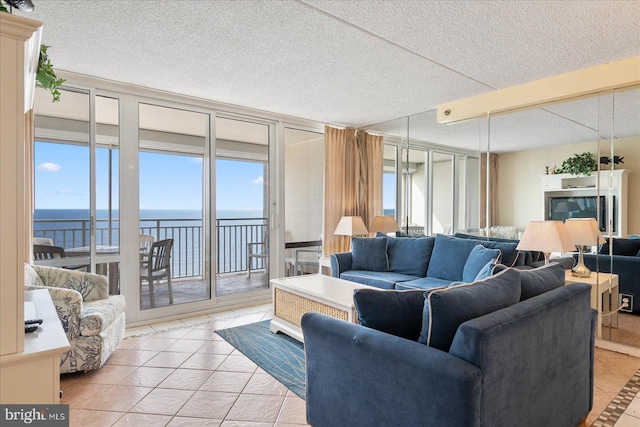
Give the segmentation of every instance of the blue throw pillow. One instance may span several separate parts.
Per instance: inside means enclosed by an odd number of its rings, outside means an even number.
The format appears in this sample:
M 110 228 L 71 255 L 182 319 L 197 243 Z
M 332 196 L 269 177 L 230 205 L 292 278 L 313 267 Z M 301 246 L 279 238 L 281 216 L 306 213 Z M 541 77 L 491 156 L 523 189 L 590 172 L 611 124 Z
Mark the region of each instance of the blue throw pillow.
M 520 298 L 520 275 L 513 269 L 509 269 L 481 281 L 442 289 L 437 289 L 428 294 L 425 299 L 422 321 L 422 327 L 418 341 L 429 346 L 448 352 L 459 325 L 467 321 L 518 303 Z
M 520 274 L 521 282 L 521 293 L 520 302 L 554 289 L 565 285 L 565 275 L 566 269 L 562 264 L 553 262 L 552 263 L 535 268 L 525 270 L 519 269 L 515 269 L 499 264 L 493 269 L 494 274 L 504 270 L 512 269 Z
M 387 237 L 365 238 L 360 238 L 354 237 L 352 240 L 352 270 L 379 271 L 388 271 L 387 242 Z
M 354 305 L 358 314 L 359 323 L 364 326 L 397 336 L 415 341 L 418 339 L 422 325 L 422 317 L 425 298 L 423 290 L 411 290 L 403 291 L 367 289 L 356 289 L 353 296 L 354 300 Z
M 499 259 L 501 254 L 500 249 L 489 249 L 479 244 L 473 248 L 466 261 L 463 270 L 463 281 L 469 283 L 475 281 L 479 273 L 487 264 L 487 263 L 493 259 Z
M 497 260 L 497 259 L 494 258 L 489 261 L 480 271 L 475 278 L 474 281 L 477 281 L 482 280 L 489 277 L 493 274 L 493 269 L 496 264 Z

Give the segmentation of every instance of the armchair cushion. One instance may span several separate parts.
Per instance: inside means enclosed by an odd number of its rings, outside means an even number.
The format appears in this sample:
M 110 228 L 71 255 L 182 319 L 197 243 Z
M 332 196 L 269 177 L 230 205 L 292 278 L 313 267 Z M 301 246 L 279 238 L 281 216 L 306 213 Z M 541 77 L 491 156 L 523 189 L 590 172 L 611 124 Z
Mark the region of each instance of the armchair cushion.
M 105 276 L 84 272 L 53 267 L 39 266 L 32 266 L 33 270 L 39 275 L 45 286 L 70 289 L 78 291 L 82 295 L 83 301 L 87 302 L 105 299 L 108 297 L 108 281 Z
M 118 316 L 124 312 L 126 305 L 124 296 L 120 295 L 112 296 L 107 299 L 85 303 L 80 322 L 80 334 L 83 336 L 90 336 L 99 334 L 115 321 Z
M 423 313 L 422 328 L 418 342 L 444 351 L 448 351 L 459 326 L 466 321 L 518 303 L 520 298 L 520 275 L 514 269 L 509 269 L 481 281 L 447 288 L 434 290 L 426 296 Z
M 389 265 L 387 254 L 387 237 L 367 238 L 360 238 L 354 237 L 352 240 L 352 270 L 382 271 L 388 271 Z
M 425 298 L 423 290 L 398 291 L 392 290 L 362 289 L 355 289 L 354 294 L 354 304 L 357 310 L 359 323 L 364 326 L 417 342 L 422 324 L 422 315 Z

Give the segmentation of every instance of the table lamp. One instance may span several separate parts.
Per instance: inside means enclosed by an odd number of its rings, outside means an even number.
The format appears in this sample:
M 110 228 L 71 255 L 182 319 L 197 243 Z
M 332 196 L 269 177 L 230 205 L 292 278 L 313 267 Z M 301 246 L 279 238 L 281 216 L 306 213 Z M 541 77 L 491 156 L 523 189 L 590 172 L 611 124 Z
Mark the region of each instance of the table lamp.
M 390 216 L 376 216 L 372 222 L 369 228 L 369 232 L 379 232 L 385 234 L 393 232 L 400 231 L 400 229 L 394 217 Z
M 600 231 L 597 222 L 594 218 L 574 218 L 565 220 L 565 227 L 570 236 L 573 243 L 578 247 L 579 255 L 577 264 L 572 270 L 572 275 L 576 277 L 586 278 L 590 276 L 591 271 L 585 266 L 583 259 L 584 246 L 592 246 L 604 243 L 606 242 Z
M 516 249 L 520 250 L 539 251 L 544 253 L 545 259 L 545 264 L 549 264 L 549 260 L 550 252 L 564 252 L 575 251 L 575 246 L 573 242 L 562 221 L 530 221 L 525 229 L 518 245 Z
M 335 235 L 356 236 L 363 235 L 367 235 L 368 231 L 361 217 L 359 216 L 343 216 L 339 222 L 334 232 Z M 351 241 L 349 244 L 350 251 L 351 249 Z

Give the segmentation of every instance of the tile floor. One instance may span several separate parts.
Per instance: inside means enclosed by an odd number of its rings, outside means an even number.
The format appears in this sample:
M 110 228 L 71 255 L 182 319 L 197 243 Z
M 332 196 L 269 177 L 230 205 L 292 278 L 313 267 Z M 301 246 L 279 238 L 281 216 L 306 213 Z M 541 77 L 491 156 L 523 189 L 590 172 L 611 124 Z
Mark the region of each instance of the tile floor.
M 251 323 L 270 318 L 272 314 L 270 304 L 205 316 L 136 327 L 127 329 L 128 339 L 124 340 L 102 368 L 88 373 L 67 374 L 61 377 L 61 387 L 64 393 L 61 403 L 70 404 L 70 426 L 125 426 L 138 424 L 146 426 L 237 426 L 258 427 L 267 426 L 290 427 L 306 425 L 305 402 L 295 395 L 214 333 L 214 330 Z M 594 400 L 594 407 L 582 427 L 591 425 L 602 411 L 640 367 L 640 359 L 596 348 Z M 640 425 L 640 395 L 615 426 L 620 427 Z

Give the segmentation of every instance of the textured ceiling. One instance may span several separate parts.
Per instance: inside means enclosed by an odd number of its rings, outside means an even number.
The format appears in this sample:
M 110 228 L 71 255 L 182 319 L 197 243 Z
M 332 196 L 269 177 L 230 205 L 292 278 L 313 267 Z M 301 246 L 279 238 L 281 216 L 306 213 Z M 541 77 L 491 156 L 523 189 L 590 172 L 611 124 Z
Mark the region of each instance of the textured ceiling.
M 640 1 L 377 1 L 267 0 L 240 1 L 68 0 L 34 0 L 35 11 L 24 15 L 44 22 L 43 43 L 53 46 L 48 51 L 57 69 L 338 125 L 362 127 L 436 109 L 438 104 L 640 54 Z M 424 140 L 451 145 L 453 137 L 437 139 L 439 134 L 463 133 L 462 127 L 458 131 L 425 129 Z M 518 149 L 537 143 L 523 136 L 512 143 Z M 564 109 L 563 113 L 582 115 L 583 111 Z

